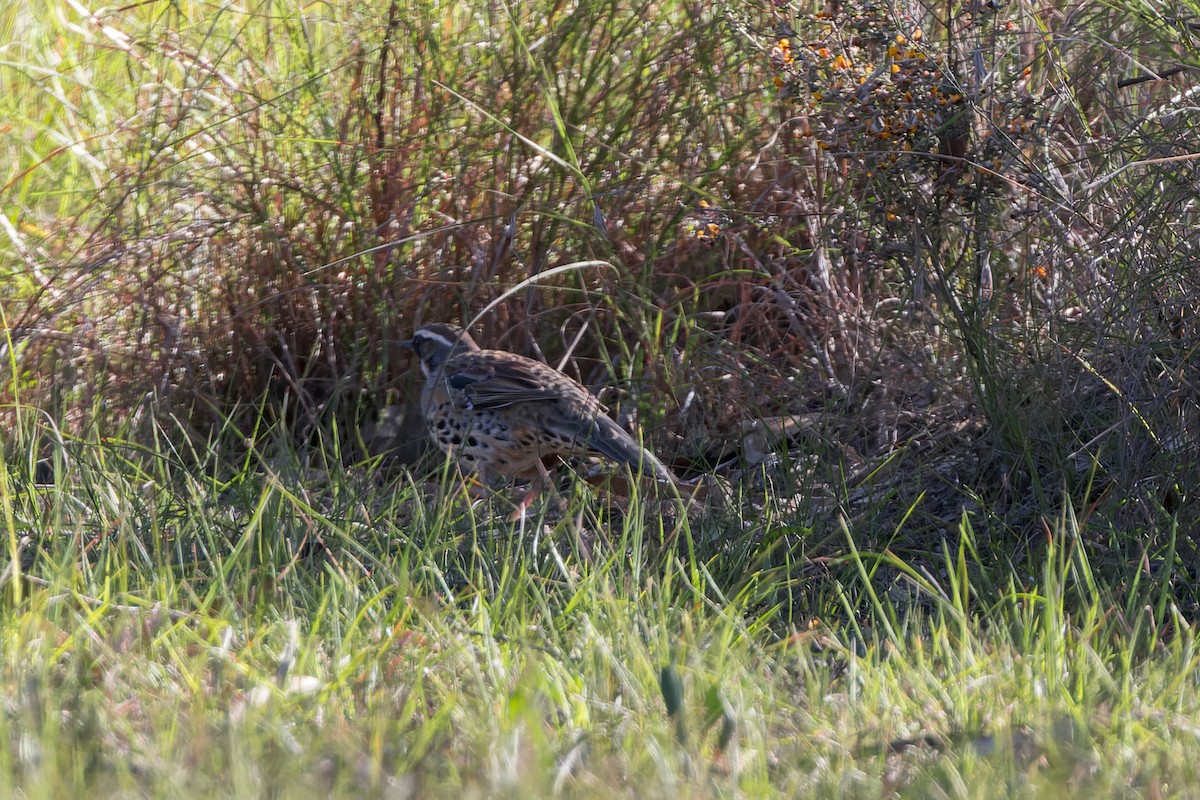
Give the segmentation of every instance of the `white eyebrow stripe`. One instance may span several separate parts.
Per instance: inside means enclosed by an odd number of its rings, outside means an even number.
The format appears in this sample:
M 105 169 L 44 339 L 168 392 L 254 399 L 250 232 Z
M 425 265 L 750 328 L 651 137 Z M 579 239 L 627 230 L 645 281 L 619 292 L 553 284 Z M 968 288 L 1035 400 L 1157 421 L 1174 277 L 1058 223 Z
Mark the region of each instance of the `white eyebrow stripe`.
M 416 335 L 420 338 L 432 342 L 437 342 L 447 348 L 453 347 L 460 339 L 456 337 L 455 339 L 450 339 L 440 334 L 427 331 L 421 331 Z

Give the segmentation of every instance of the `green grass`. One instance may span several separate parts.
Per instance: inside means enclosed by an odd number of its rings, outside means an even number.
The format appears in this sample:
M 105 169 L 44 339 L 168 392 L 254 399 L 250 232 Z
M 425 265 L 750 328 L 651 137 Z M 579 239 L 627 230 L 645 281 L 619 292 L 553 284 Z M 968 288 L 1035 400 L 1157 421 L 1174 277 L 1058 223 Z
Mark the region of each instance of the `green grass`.
M 1161 588 L 1142 589 L 1138 604 L 1098 587 L 1080 542 L 1090 533 L 1068 514 L 1055 525 L 1038 574 L 987 582 L 1005 571 L 975 561 L 973 533 L 965 524 L 939 566 L 922 568 L 848 548 L 808 598 L 813 616 L 788 619 L 770 602 L 782 576 L 749 568 L 734 581 L 718 576 L 738 537 L 704 547 L 706 520 L 684 528 L 663 548 L 663 517 L 649 507 L 623 516 L 583 491 L 557 523 L 531 519 L 524 531 L 500 522 L 501 510 L 457 501 L 452 483 L 441 502 L 401 480 L 378 481 L 367 464 L 302 473 L 296 460 L 250 458 L 224 485 L 119 441 L 67 444 L 56 463 L 55 484 L 33 484 L 29 458 L 10 459 L 0 479 L 9 556 L 3 578 L 0 781 L 30 797 L 125 794 L 191 797 L 307 793 L 442 796 L 856 796 L 967 797 L 1170 794 L 1196 780 L 1199 657 L 1193 631 Z M 579 537 L 592 538 L 591 558 L 580 557 Z

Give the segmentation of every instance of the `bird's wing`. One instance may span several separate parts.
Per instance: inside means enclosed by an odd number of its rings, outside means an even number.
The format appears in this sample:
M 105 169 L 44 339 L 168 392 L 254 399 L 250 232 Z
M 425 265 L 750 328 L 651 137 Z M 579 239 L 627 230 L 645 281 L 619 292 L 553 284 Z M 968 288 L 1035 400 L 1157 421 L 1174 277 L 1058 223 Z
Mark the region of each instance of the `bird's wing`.
M 503 359 L 464 358 L 449 366 L 445 379 L 450 389 L 461 393 L 473 410 L 494 410 L 521 403 L 558 401 L 553 412 L 539 416 L 540 422 L 550 432 L 577 443 L 583 448 L 630 466 L 636 471 L 646 471 L 660 481 L 672 482 L 669 470 L 616 423 L 604 414 L 604 408 L 596 397 L 567 376 L 540 362 L 507 356 Z
M 561 392 L 552 384 L 548 384 L 526 365 L 519 363 L 512 364 L 501 362 L 495 363 L 465 365 L 449 373 L 445 378 L 449 388 L 463 392 L 475 410 L 499 409 L 519 403 L 550 400 L 561 398 Z

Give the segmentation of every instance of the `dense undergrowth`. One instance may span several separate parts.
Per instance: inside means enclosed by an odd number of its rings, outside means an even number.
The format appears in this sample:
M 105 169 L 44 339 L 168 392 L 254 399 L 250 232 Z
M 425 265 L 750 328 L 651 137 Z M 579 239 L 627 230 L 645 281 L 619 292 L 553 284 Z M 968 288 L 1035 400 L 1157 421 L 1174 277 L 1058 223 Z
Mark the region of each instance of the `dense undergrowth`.
M 591 2 L 278 5 L 246 4 L 29 5 L 0 11 L 0 385 L 3 443 L 5 733 L 0 772 L 45 789 L 248 794 L 320 784 L 332 792 L 664 795 L 692 791 L 992 796 L 1086 784 L 1095 794 L 1159 791 L 1194 780 L 1196 511 L 1196 124 L 1193 106 L 1200 10 L 1190 3 L 785 3 Z M 686 514 L 648 497 L 617 501 L 565 477 L 556 503 L 514 530 L 503 495 L 473 507 L 425 441 L 411 402 L 416 371 L 396 343 L 428 320 L 472 322 L 479 341 L 546 359 L 593 388 L 681 474 L 714 486 L 703 514 Z

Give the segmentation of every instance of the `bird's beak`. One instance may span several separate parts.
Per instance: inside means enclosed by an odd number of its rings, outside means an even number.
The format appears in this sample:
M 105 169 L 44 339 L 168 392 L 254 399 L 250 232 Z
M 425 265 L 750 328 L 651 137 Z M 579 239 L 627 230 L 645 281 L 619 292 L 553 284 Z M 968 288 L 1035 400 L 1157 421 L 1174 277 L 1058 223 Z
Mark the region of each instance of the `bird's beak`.
M 413 339 L 403 340 L 397 345 L 402 349 L 411 351 L 415 349 L 413 343 Z

